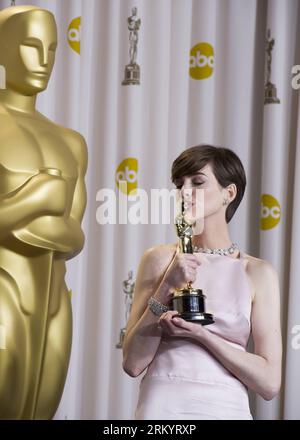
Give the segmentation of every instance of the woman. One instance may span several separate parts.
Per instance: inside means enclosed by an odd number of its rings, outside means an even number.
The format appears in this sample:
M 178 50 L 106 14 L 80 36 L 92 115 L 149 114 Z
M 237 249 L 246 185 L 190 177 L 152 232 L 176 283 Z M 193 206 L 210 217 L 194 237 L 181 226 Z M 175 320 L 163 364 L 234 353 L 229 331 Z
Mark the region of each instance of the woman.
M 246 254 L 233 245 L 229 235 L 228 224 L 242 200 L 246 184 L 246 178 L 242 163 L 232 150 L 205 145 L 188 148 L 174 162 L 172 168 L 172 180 L 181 191 L 191 216 L 200 200 L 197 189 L 201 188 L 204 199 L 204 215 L 196 218 L 196 233 L 193 237 L 194 254 L 179 253 L 175 244 L 157 246 L 148 250 L 142 257 L 137 276 L 133 306 L 128 323 L 123 352 L 123 368 L 130 376 L 137 377 L 147 368 L 147 372 L 141 381 L 139 398 L 136 414 L 136 419 L 252 419 L 249 407 L 247 388 L 259 393 L 265 400 L 270 400 L 279 392 L 281 380 L 281 358 L 282 354 L 280 324 L 279 285 L 276 271 L 268 262 Z M 203 326 L 176 317 L 177 311 L 168 310 L 173 290 L 186 286 L 187 282 L 193 282 L 193 287 L 201 288 L 206 296 L 206 311 L 214 314 L 215 324 Z M 246 347 L 251 331 L 254 342 L 254 353 L 247 352 Z M 186 200 L 185 196 L 188 192 L 192 195 Z

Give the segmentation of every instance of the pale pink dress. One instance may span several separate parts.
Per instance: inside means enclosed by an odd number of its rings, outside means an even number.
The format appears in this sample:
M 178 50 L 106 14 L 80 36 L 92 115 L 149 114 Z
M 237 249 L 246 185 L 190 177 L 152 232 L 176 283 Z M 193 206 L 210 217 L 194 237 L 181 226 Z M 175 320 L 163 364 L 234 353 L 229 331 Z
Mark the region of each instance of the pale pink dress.
M 249 407 L 248 394 L 246 386 L 226 369 L 210 352 L 198 343 L 188 338 L 163 337 L 156 354 L 140 384 L 140 393 L 135 418 L 153 420 L 176 419 L 252 419 Z M 206 311 L 214 314 L 215 323 L 206 327 L 209 331 L 219 335 L 225 343 L 245 352 L 251 329 L 250 321 L 251 309 L 251 285 L 245 269 L 245 260 L 242 252 L 238 258 L 211 254 L 202 254 L 206 260 L 198 269 L 197 278 L 193 286 L 202 289 L 206 297 Z

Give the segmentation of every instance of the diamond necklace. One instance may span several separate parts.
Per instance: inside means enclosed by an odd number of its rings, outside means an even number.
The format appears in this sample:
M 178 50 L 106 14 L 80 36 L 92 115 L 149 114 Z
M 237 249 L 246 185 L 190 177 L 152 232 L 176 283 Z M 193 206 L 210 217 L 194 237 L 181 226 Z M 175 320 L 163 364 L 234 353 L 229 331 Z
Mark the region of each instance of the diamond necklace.
M 193 246 L 193 251 L 195 252 L 199 252 L 211 254 L 228 255 L 234 254 L 235 250 L 239 249 L 236 243 L 232 243 L 230 247 L 221 249 L 221 248 L 212 249 L 206 248 L 201 248 L 194 245 Z

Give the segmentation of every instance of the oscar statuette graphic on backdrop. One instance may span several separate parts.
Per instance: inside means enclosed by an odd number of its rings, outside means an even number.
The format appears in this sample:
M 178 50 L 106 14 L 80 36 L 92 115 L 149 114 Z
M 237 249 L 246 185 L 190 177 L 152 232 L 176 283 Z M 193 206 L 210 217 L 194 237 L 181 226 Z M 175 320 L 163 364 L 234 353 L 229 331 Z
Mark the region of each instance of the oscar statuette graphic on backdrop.
M 126 329 L 127 324 L 131 310 L 133 299 L 135 283 L 133 280 L 133 271 L 129 271 L 128 275 L 128 279 L 124 280 L 123 283 L 123 292 L 125 295 L 125 326 L 120 330 L 119 341 L 116 345 L 116 348 L 122 348 L 125 335 Z
M 274 47 L 275 43 L 275 41 L 273 37 L 271 40 L 271 33 L 270 29 L 268 29 L 265 50 L 267 55 L 266 64 L 266 74 L 265 91 L 265 95 L 264 104 L 276 104 L 281 102 L 277 96 L 277 89 L 275 85 L 271 81 L 271 77 L 272 55 L 272 51 Z
M 122 81 L 122 85 L 140 85 L 140 66 L 136 63 L 137 55 L 138 34 L 141 24 L 141 19 L 137 18 L 137 8 L 133 6 L 132 11 L 132 15 L 127 19 L 128 24 L 129 36 L 129 52 L 130 62 L 125 67 L 124 81 Z
M 63 391 L 68 369 L 72 338 L 72 314 L 70 294 L 65 283 L 66 261 L 76 256 L 83 249 L 84 239 L 81 224 L 86 204 L 85 176 L 87 164 L 87 151 L 84 139 L 79 133 L 56 124 L 45 117 L 35 109 L 37 94 L 46 90 L 54 63 L 57 44 L 57 30 L 54 15 L 49 11 L 35 6 L 13 6 L 0 11 L 0 65 L 4 66 L 6 73 L 6 88 L 0 90 L 0 285 L 0 321 L 1 335 L 0 358 L 0 419 L 51 419 L 57 410 Z

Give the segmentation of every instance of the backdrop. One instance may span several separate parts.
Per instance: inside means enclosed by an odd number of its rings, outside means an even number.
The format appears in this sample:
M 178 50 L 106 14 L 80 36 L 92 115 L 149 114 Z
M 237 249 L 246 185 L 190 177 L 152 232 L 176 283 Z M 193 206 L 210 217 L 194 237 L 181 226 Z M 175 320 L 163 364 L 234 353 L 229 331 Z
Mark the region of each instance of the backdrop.
M 149 199 L 149 218 L 142 217 L 138 201 L 119 188 L 119 180 L 128 181 L 128 189 L 145 190 L 149 197 L 151 188 L 170 188 L 170 167 L 173 160 L 184 148 L 205 142 L 229 147 L 239 155 L 246 169 L 248 184 L 243 202 L 230 224 L 231 237 L 245 252 L 269 260 L 279 272 L 281 287 L 284 354 L 283 384 L 280 395 L 269 403 L 252 395 L 252 409 L 256 419 L 300 419 L 300 302 L 299 293 L 300 275 L 297 252 L 300 247 L 300 202 L 297 190 L 300 184 L 300 113 L 299 109 L 300 83 L 300 3 L 295 0 L 32 0 L 22 3 L 37 5 L 51 10 L 56 18 L 59 35 L 59 43 L 54 71 L 47 91 L 39 96 L 38 109 L 59 124 L 78 130 L 86 137 L 89 153 L 89 165 L 87 177 L 88 204 L 84 221 L 86 240 L 84 251 L 68 265 L 67 280 L 72 292 L 74 323 L 73 347 L 68 377 L 61 403 L 56 415 L 56 419 L 131 419 L 133 415 L 140 378 L 129 378 L 122 370 L 122 354 L 119 345 L 121 329 L 125 327 L 131 299 L 131 288 L 142 253 L 151 246 L 176 240 L 172 224 L 151 224 Z M 129 33 L 127 20 L 135 5 L 141 22 L 138 36 L 136 61 L 140 68 L 140 85 L 123 85 L 125 67 L 129 62 Z M 114 213 L 104 209 L 106 201 L 116 199 L 116 221 L 113 225 Z M 0 8 L 9 7 L 10 1 L 0 0 Z M 132 218 L 127 219 L 125 202 Z M 127 274 L 133 270 L 132 282 Z

